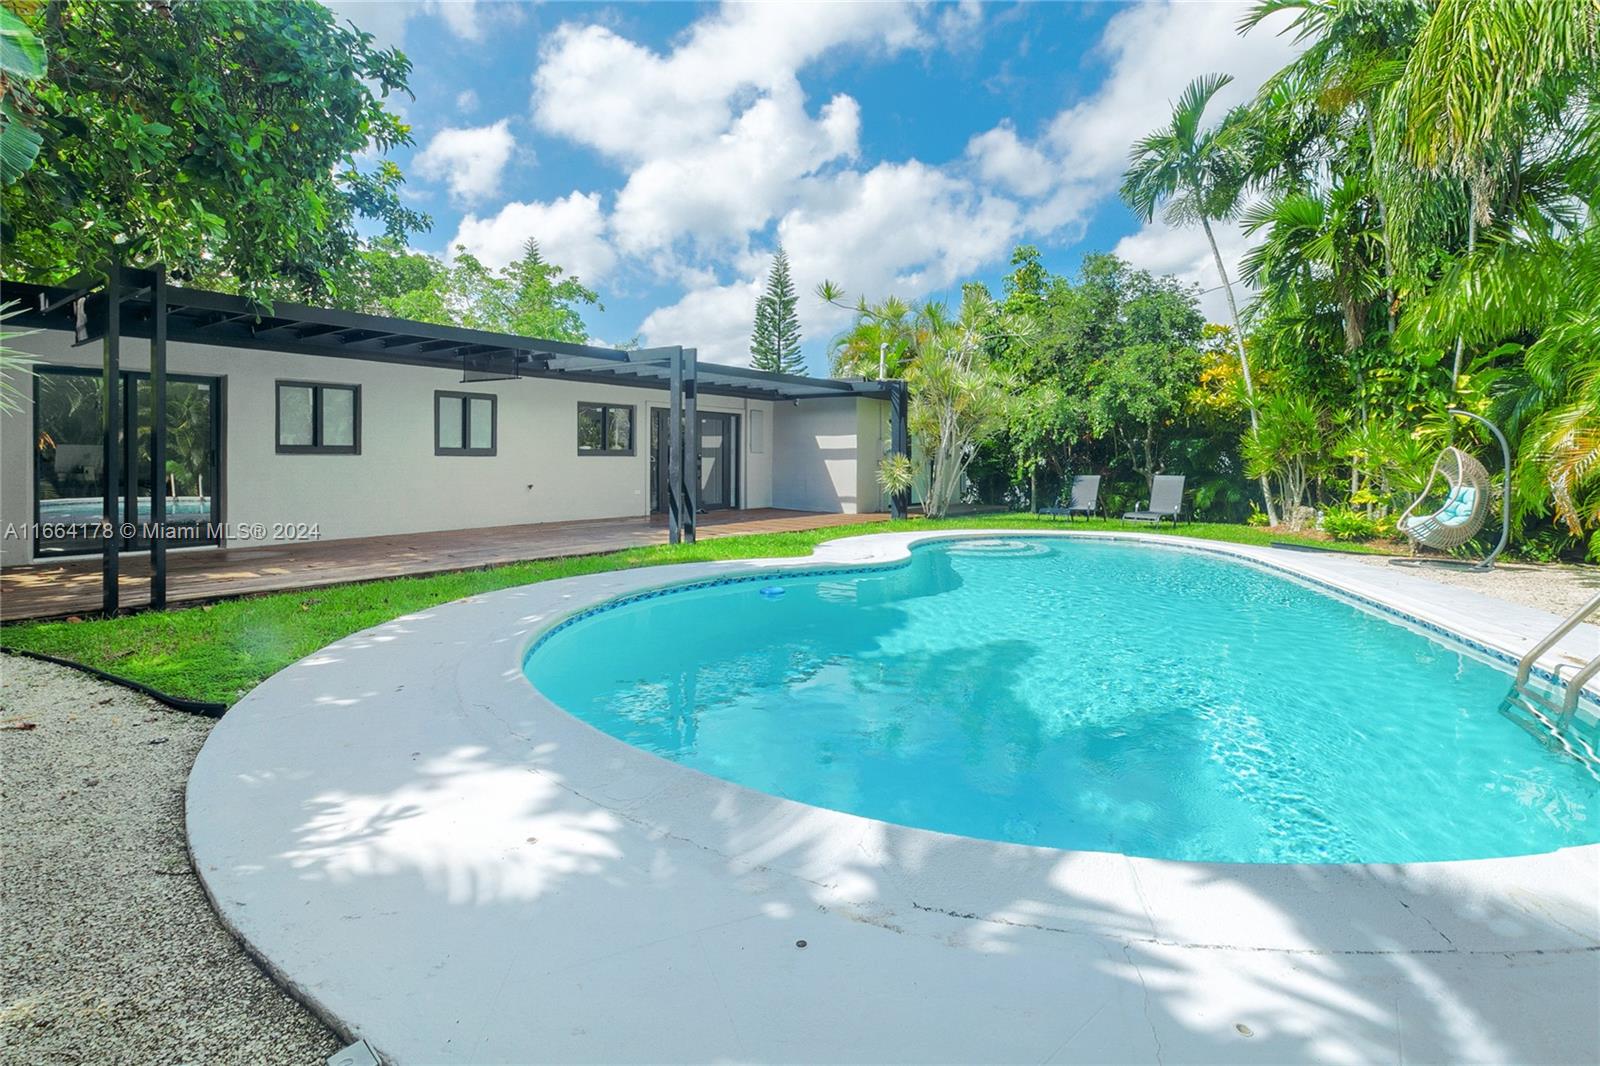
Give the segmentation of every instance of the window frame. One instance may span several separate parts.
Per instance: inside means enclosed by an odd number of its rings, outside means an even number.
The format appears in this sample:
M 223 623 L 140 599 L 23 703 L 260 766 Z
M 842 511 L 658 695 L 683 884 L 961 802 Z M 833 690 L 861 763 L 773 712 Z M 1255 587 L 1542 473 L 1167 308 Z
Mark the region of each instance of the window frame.
M 580 457 L 632 457 L 638 454 L 638 432 L 637 405 L 599 401 L 578 401 L 575 429 L 581 432 L 581 421 L 584 408 L 598 408 L 602 410 L 601 423 L 602 441 L 609 441 L 610 412 L 614 410 L 625 410 L 629 412 L 629 442 L 626 450 L 605 448 L 597 449 L 585 449 L 579 440 L 576 453 Z
M 498 436 L 498 398 L 496 394 L 467 392 L 455 390 L 435 390 L 433 394 L 434 456 L 497 456 Z M 439 401 L 444 398 L 454 398 L 462 400 L 461 447 L 449 448 L 443 447 L 440 442 L 441 417 Z M 471 438 L 471 401 L 486 399 L 490 401 L 490 445 L 486 448 L 476 448 L 469 445 Z
M 362 386 L 358 384 L 281 379 L 274 383 L 275 430 L 273 434 L 276 454 L 322 454 L 359 455 L 361 451 L 362 425 Z M 282 389 L 286 387 L 312 389 L 312 445 L 289 445 L 282 442 Z M 352 445 L 323 445 L 323 391 L 329 389 L 338 389 L 352 392 Z

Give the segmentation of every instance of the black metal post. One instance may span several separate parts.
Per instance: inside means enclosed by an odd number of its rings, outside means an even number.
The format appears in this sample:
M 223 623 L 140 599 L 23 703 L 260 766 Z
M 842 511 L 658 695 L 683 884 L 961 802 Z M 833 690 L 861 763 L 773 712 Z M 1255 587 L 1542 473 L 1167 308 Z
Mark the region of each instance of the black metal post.
M 684 465 L 685 491 L 687 503 L 683 525 L 684 539 L 688 544 L 696 541 L 700 489 L 701 437 L 697 406 L 697 349 L 683 349 L 683 386 L 685 410 L 686 456 Z
M 678 348 L 671 357 L 669 381 L 668 446 L 667 506 L 670 544 L 679 544 L 682 536 L 683 438 L 683 375 L 684 363 L 682 349 Z
M 889 399 L 890 409 L 890 446 L 891 454 L 910 457 L 910 444 L 908 426 L 908 393 L 905 381 L 892 381 L 890 385 Z M 892 519 L 902 519 L 907 517 L 911 492 L 907 489 L 893 494 L 890 501 Z
M 1488 427 L 1500 446 L 1503 460 L 1502 505 L 1502 530 L 1498 543 L 1486 558 L 1476 565 L 1474 569 L 1487 571 L 1492 568 L 1495 560 L 1504 550 L 1508 544 L 1510 527 L 1510 500 L 1512 472 L 1510 449 L 1507 440 L 1499 428 L 1489 420 L 1469 411 L 1461 409 L 1451 408 L 1449 413 L 1470 418 Z
M 120 408 L 121 271 L 120 263 L 112 262 L 107 268 L 105 295 L 107 306 L 106 330 L 103 341 L 103 478 L 102 579 L 102 611 L 108 615 L 119 609 L 119 554 L 121 531 L 121 458 L 119 432 L 121 427 Z
M 167 400 L 167 282 L 164 264 L 156 264 L 151 294 L 152 321 L 150 395 L 151 417 L 151 504 L 149 529 L 151 577 L 150 606 L 159 610 L 166 604 L 166 461 L 168 437 Z

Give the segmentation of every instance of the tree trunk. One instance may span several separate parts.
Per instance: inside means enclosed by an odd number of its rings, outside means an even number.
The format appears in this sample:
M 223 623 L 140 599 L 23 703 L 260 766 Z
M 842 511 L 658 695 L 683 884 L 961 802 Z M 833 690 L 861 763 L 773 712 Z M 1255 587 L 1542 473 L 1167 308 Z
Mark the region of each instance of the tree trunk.
M 1469 181 L 1469 221 L 1467 251 L 1469 258 L 1475 250 L 1477 231 L 1477 222 L 1479 198 L 1477 184 Z M 1461 370 L 1464 350 L 1464 335 L 1459 332 L 1456 341 L 1450 382 L 1452 394 L 1454 393 Z
M 1202 214 L 1201 219 L 1222 283 L 1232 319 L 1246 394 L 1249 401 L 1249 414 L 1252 431 L 1258 431 L 1258 417 L 1255 409 L 1253 384 L 1243 331 L 1231 283 L 1227 273 L 1209 220 Z M 1272 494 L 1267 477 L 1263 474 L 1259 479 L 1269 523 L 1273 525 L 1279 524 Z
M 1393 286 L 1394 273 L 1387 226 L 1386 210 L 1382 197 L 1377 191 L 1377 181 L 1373 181 L 1373 198 L 1376 203 L 1383 240 L 1387 326 L 1387 334 L 1392 337 L 1396 329 L 1395 292 Z M 1363 109 L 1369 141 L 1369 150 L 1371 154 L 1371 165 L 1375 172 L 1377 162 L 1377 141 L 1374 122 L 1369 105 L 1364 105 Z

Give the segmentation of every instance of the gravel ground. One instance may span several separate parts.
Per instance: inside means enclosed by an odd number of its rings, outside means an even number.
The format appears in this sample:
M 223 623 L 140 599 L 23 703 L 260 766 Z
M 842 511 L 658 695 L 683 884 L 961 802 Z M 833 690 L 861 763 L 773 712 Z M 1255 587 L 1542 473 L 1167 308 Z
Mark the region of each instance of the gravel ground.
M 1417 576 L 1462 587 L 1565 617 L 1600 591 L 1600 565 L 1533 565 L 1524 563 L 1496 562 L 1494 569 L 1481 573 L 1445 566 L 1397 566 L 1384 557 L 1362 556 L 1360 561 Z
M 339 1048 L 336 1037 L 273 983 L 218 924 L 186 859 L 183 804 L 186 775 L 213 722 L 173 711 L 128 690 L 49 664 L 6 656 L 0 659 L 0 897 L 3 901 L 4 949 L 0 954 L 0 1063 L 321 1064 Z

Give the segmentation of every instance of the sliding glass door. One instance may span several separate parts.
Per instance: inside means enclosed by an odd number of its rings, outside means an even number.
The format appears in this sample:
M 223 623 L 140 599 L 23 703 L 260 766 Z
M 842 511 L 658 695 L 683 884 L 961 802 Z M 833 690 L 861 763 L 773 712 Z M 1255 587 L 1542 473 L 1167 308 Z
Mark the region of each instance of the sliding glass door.
M 151 399 L 149 377 L 145 373 L 125 372 L 120 382 L 121 424 L 118 428 L 121 465 L 116 535 L 123 549 L 148 548 L 148 524 L 157 479 L 165 496 L 169 545 L 217 544 L 220 534 L 221 506 L 218 478 L 220 462 L 220 382 L 214 378 L 168 375 L 166 464 L 158 480 L 151 464 Z M 35 555 L 60 555 L 101 550 L 104 479 L 102 375 L 99 371 L 41 367 L 35 374 L 35 495 L 39 533 Z

